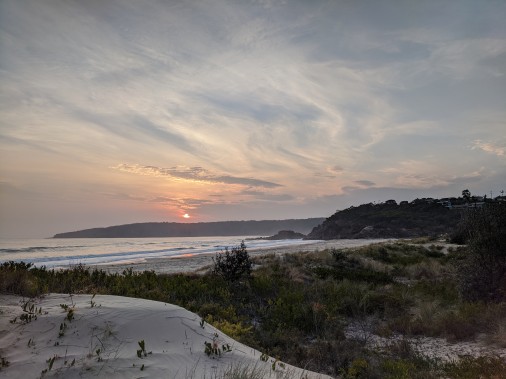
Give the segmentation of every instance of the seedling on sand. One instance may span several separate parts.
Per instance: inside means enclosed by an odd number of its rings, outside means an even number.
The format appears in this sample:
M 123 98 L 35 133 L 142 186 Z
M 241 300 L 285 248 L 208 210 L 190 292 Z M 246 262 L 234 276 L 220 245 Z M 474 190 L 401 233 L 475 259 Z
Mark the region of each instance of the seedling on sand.
M 147 356 L 147 355 L 153 353 L 151 352 L 147 352 L 145 348 L 145 341 L 143 340 L 139 341 L 138 340 L 138 344 L 140 348 L 141 349 L 137 350 L 137 354 L 138 358 L 148 357 Z
M 97 362 L 101 362 L 103 360 L 100 354 L 101 354 L 101 350 L 100 348 L 96 350 L 97 358 Z
M 70 307 L 66 304 L 60 304 L 60 307 L 66 311 L 67 313 L 66 319 L 70 322 L 74 319 L 74 306 Z
M 280 362 L 278 358 L 274 359 L 276 360 L 272 360 L 272 364 L 271 367 L 272 371 L 275 371 L 276 369 L 276 365 L 277 365 L 282 369 L 286 368 L 285 367 L 285 364 L 281 362 Z
M 285 369 L 285 365 L 283 362 L 279 361 L 279 358 L 277 358 L 271 360 L 271 367 L 272 371 L 274 371 L 276 370 L 276 366 L 280 367 L 281 369 Z M 261 361 L 266 362 L 269 360 L 269 356 L 267 354 L 263 353 L 262 353 L 260 357 L 260 359 Z
M 6 358 L 2 357 L 0 359 L 0 370 L 5 367 L 8 367 L 10 363 Z
M 34 306 L 36 305 L 29 300 L 28 300 L 21 306 L 23 311 L 23 313 L 19 316 L 19 320 L 24 324 L 26 324 L 37 319 L 37 315 L 41 315 L 42 313 L 42 307 L 38 308 Z M 15 319 L 10 320 L 10 323 L 15 324 L 18 318 L 18 317 L 13 318 Z
M 74 318 L 74 310 L 73 308 L 69 308 L 67 314 L 66 318 L 70 323 Z
M 42 376 L 52 369 L 53 365 L 55 361 L 58 357 L 56 354 L 55 355 L 47 360 L 46 361 L 48 364 L 48 368 L 41 371 Z
M 96 294 L 93 294 L 93 295 L 90 301 L 90 307 L 92 308 L 97 306 L 96 302 L 93 299 L 95 298 Z M 99 307 L 101 306 L 99 305 L 98 305 Z
M 231 352 L 232 350 L 229 344 L 222 344 L 221 349 L 218 342 L 218 334 L 215 333 L 212 342 L 204 342 L 205 347 L 205 351 L 204 351 L 208 357 L 213 358 L 213 359 L 221 357 L 222 353 Z
M 65 333 L 67 326 L 65 322 L 63 322 L 60 324 L 59 333 L 58 337 L 63 337 Z

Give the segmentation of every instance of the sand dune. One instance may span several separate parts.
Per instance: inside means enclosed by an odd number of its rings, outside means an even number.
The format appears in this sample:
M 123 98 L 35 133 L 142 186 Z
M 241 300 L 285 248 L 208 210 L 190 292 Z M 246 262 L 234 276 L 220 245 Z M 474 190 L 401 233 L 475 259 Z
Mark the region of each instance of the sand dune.
M 22 309 L 24 299 L 14 296 L 0 296 L 0 355 L 9 362 L 9 366 L 1 368 L 0 376 L 6 378 L 165 378 L 173 379 L 185 378 L 221 378 L 227 371 L 245 369 L 261 371 L 264 378 L 331 378 L 277 362 L 273 371 L 273 359 L 262 360 L 260 352 L 235 341 L 208 324 L 201 325 L 201 320 L 199 316 L 180 307 L 160 302 L 122 297 L 81 295 L 72 296 L 57 294 L 51 294 L 33 302 L 33 311 L 37 317 L 28 322 L 19 318 L 23 314 L 29 314 Z M 205 354 L 205 342 L 219 345 L 221 356 Z M 230 351 L 225 353 L 222 345 L 230 345 Z M 145 345 L 145 353 L 140 346 L 142 340 Z M 67 311 L 60 304 L 68 306 Z

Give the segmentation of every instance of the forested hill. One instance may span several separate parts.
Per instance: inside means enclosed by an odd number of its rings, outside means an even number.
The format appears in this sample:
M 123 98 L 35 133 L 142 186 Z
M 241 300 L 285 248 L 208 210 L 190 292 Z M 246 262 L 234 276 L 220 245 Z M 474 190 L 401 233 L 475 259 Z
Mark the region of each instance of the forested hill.
M 322 218 L 311 218 L 307 219 L 270 220 L 254 221 L 232 221 L 218 222 L 184 223 L 167 222 L 157 223 L 140 223 L 90 229 L 56 234 L 53 238 L 132 238 L 155 237 L 193 237 L 216 236 L 261 236 L 272 235 L 281 230 L 291 230 L 305 234 L 309 232 L 316 226 L 322 223 L 326 219 Z
M 353 207 L 337 212 L 315 228 L 308 234 L 307 239 L 321 239 L 325 240 L 334 239 L 380 238 L 398 238 L 424 236 L 435 236 L 451 232 L 461 219 L 461 211 L 449 209 L 435 201 L 423 201 L 403 202 L 399 204 L 391 200 L 381 204 L 364 204 L 357 207 Z

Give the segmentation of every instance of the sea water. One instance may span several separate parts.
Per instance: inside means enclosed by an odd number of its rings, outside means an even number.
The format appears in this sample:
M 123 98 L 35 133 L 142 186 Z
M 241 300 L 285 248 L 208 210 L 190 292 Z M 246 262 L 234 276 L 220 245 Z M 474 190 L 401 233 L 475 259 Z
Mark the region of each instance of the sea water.
M 316 241 L 290 240 L 266 240 L 254 239 L 250 236 L 246 237 L 236 236 L 232 237 L 195 237 L 161 238 L 96 238 L 74 239 L 0 239 L 0 263 L 11 261 L 31 263 L 36 267 L 63 268 L 79 264 L 90 266 L 99 265 L 130 264 L 140 263 L 152 258 L 171 258 L 188 257 L 218 252 L 238 246 L 244 239 L 248 250 L 314 243 Z

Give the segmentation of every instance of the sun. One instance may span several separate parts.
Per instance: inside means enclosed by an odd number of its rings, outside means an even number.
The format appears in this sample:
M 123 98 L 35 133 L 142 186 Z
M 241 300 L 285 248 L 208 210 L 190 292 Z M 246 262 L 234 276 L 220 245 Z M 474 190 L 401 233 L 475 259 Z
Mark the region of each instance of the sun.
M 191 216 L 187 213 L 185 213 L 182 217 L 186 219 L 189 219 L 190 217 Z

